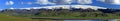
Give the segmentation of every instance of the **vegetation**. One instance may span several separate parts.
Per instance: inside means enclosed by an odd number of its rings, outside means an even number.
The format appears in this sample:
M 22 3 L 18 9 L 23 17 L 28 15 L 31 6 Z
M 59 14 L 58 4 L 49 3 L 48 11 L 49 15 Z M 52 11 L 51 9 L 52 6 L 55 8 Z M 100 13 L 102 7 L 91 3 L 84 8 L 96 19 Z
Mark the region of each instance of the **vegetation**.
M 19 17 L 11 16 L 4 14 L 0 14 L 0 21 L 36 21 L 38 20 L 34 20 L 26 18 Z
M 47 9 L 39 9 L 25 10 L 26 9 L 21 10 L 17 9 L 13 10 L 7 10 L 1 11 L 2 13 L 13 16 L 26 17 L 30 18 L 35 17 L 62 17 L 60 18 L 69 17 L 91 17 L 95 18 L 99 17 L 103 18 L 104 17 L 113 17 L 111 18 L 119 17 L 120 15 L 120 10 L 118 9 L 119 10 L 115 9 L 100 9 L 96 10 L 90 9 L 77 9 L 73 8 L 72 10 L 66 9 L 53 9 L 55 10 Z
M 71 19 L 69 18 L 73 19 L 77 19 L 75 18 L 80 19 L 109 19 L 113 18 L 116 19 L 120 18 L 120 9 L 100 9 L 96 10 L 90 9 L 78 9 L 72 8 L 74 9 L 69 10 L 71 9 L 53 9 L 55 10 L 49 9 L 30 9 L 32 10 L 21 9 L 23 10 L 19 9 L 11 10 L 7 9 L 7 10 L 0 11 L 0 21 L 36 21 L 28 18 L 58 18 Z M 39 20 L 42 21 L 53 21 L 51 20 L 47 19 L 49 20 Z

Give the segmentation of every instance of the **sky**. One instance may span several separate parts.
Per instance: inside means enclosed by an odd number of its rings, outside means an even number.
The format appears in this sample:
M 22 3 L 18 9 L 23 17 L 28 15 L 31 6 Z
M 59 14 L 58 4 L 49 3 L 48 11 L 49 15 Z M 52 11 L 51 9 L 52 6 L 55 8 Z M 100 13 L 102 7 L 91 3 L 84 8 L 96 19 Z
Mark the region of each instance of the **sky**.
M 120 9 L 120 2 L 119 4 L 120 0 L 116 0 L 110 1 L 112 0 L 105 0 L 107 1 L 103 0 L 95 0 L 83 1 L 79 0 L 77 3 L 75 0 L 73 0 L 72 3 L 68 1 L 72 1 L 71 0 L 64 0 L 66 1 L 62 0 L 64 1 L 56 0 L 57 1 L 49 0 L 50 1 L 42 0 L 0 0 L 0 9 L 8 9 L 12 7 L 13 8 L 23 8 L 32 7 L 36 7 L 49 6 L 60 5 L 87 5 L 98 6 L 108 8 Z M 111 3 L 112 2 L 114 3 Z M 70 4 L 69 4 L 69 3 L 70 3 Z

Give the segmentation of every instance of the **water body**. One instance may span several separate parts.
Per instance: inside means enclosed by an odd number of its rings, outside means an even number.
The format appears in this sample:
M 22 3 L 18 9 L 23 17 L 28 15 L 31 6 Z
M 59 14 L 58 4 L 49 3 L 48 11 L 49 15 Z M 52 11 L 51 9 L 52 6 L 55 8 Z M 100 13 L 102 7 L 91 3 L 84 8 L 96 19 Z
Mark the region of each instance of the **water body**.
M 53 20 L 56 21 L 117 21 L 117 19 L 109 19 L 107 20 Z
M 105 21 L 103 20 L 63 20 L 66 21 Z
M 31 18 L 34 19 L 42 20 L 46 20 L 57 21 L 119 21 L 120 19 L 77 19 L 79 18 L 75 19 L 68 19 L 62 18 L 64 19 L 60 18 Z

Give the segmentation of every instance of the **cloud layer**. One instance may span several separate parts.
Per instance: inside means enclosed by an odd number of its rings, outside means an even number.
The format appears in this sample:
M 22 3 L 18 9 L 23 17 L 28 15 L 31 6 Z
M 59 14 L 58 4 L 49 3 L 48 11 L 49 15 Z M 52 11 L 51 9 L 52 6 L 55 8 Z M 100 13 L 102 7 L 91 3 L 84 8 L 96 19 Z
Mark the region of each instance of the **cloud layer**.
M 51 0 L 52 1 L 54 2 L 50 2 L 50 0 L 41 0 L 37 0 L 34 2 L 23 2 L 23 1 L 19 3 L 22 4 L 30 4 L 28 5 L 32 4 L 36 4 L 45 5 L 51 4 L 50 5 L 63 4 L 70 4 L 74 2 L 75 2 L 79 4 L 91 4 L 92 2 L 92 0 Z M 15 3 L 12 1 L 8 1 L 4 4 L 9 5 L 13 5 Z
M 119 4 L 120 6 L 120 0 L 98 0 L 98 1 L 110 4 L 117 4 L 118 5 Z
M 47 0 L 37 0 L 37 2 L 35 2 L 35 3 L 43 5 L 52 4 L 70 4 L 74 2 L 78 3 L 79 4 L 89 4 L 93 3 L 92 0 L 51 0 L 54 2 L 50 2 Z
M 105 0 L 104 0 L 98 0 L 96 1 L 105 2 Z
M 77 3 L 82 4 L 89 4 L 93 3 L 92 0 L 77 0 Z
M 47 1 L 49 0 L 37 0 L 38 1 L 35 3 L 39 4 L 44 5 L 51 4 L 55 4 Z
M 74 2 L 80 4 L 89 4 L 93 3 L 92 0 L 58 0 L 60 1 L 56 3 L 61 4 L 70 4 Z
M 13 1 L 10 1 L 6 2 L 6 5 L 13 5 L 15 3 Z
M 40 7 L 36 7 L 24 8 L 18 8 L 21 9 L 28 9 L 26 10 L 35 9 L 43 9 L 41 8 L 50 9 L 60 9 L 58 8 L 66 9 L 70 9 L 72 6 L 72 8 L 76 8 L 80 9 L 78 8 L 86 9 L 90 8 L 95 10 L 102 9 L 108 9 L 104 7 L 95 6 L 85 5 L 71 5 L 71 7 L 68 5 L 57 5 L 55 6 L 48 6 Z
M 120 4 L 120 0 L 114 0 L 114 3 L 112 4 Z

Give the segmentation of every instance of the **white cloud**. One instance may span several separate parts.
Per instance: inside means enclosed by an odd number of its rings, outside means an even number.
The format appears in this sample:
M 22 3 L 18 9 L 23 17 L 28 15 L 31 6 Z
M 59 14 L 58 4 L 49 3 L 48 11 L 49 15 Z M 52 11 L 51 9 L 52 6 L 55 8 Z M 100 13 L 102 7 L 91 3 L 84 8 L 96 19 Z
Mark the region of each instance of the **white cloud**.
M 29 5 L 33 3 L 31 2 L 26 3 L 29 4 Z
M 2 10 L 4 9 L 0 9 L 1 10 Z
M 21 2 L 21 4 L 24 4 L 24 2 Z
M 114 0 L 114 3 L 112 4 L 120 4 L 120 0 Z
M 12 9 L 16 9 L 14 8 L 9 8 Z
M 13 5 L 15 3 L 13 1 L 10 1 L 6 2 L 6 5 Z
M 30 10 L 32 8 L 16 8 L 19 9 L 23 9 Z
M 105 2 L 105 0 L 104 0 L 98 0 L 96 1 Z
M 87 9 L 90 8 L 95 10 L 100 9 L 107 9 L 107 8 L 96 6 L 84 5 L 72 5 L 72 7 L 77 8 Z
M 35 3 L 44 5 L 51 4 L 56 4 L 54 3 L 48 2 L 48 0 L 37 0 L 37 2 Z
M 120 6 L 120 0 L 98 0 L 98 1 L 110 4 L 117 4 L 118 5 L 119 4 Z
M 0 9 L 1 12 L 3 9 Z
M 61 1 L 57 3 L 59 4 L 71 4 L 72 2 L 72 0 L 58 0 Z
M 70 4 L 74 2 L 77 2 L 79 4 L 89 4 L 93 3 L 92 0 L 60 0 L 55 3 L 60 4 Z
M 21 4 L 29 4 L 30 5 L 34 3 L 30 2 L 21 2 Z
M 9 5 L 9 2 L 6 2 L 6 5 Z
M 82 4 L 89 4 L 93 3 L 92 0 L 77 0 L 77 3 Z
M 57 4 L 55 3 L 60 4 L 70 4 L 76 0 L 59 0 L 60 1 L 54 0 L 51 2 L 50 2 L 47 0 L 37 0 L 37 2 L 35 3 L 44 5 L 51 4 Z M 76 1 L 77 3 L 82 4 L 89 4 L 93 3 L 92 0 L 77 0 Z
M 56 5 L 54 6 L 47 6 L 41 7 L 37 7 L 25 8 L 19 8 L 22 9 L 29 9 L 27 10 L 34 9 L 39 9 L 43 8 L 48 9 L 57 9 L 61 8 L 66 9 L 70 9 L 71 8 L 70 5 Z M 104 7 L 95 6 L 85 5 L 71 5 L 73 9 L 74 8 L 79 8 L 86 9 L 90 8 L 95 10 L 102 9 L 108 9 Z

